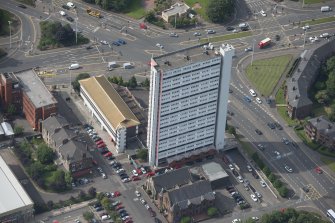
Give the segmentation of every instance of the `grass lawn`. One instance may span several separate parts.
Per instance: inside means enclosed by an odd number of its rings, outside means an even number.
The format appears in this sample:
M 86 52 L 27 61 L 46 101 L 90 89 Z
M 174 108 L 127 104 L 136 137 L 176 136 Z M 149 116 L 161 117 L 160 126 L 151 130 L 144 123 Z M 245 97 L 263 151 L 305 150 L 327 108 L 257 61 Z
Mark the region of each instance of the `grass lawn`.
M 125 14 L 135 19 L 139 19 L 145 16 L 146 11 L 145 10 L 142 4 L 142 0 L 132 0 L 129 5 L 128 8 L 128 10 L 129 12 Z
M 292 59 L 292 55 L 284 55 L 267 59 L 259 60 L 254 61 L 252 67 L 250 63 L 246 69 L 247 76 L 261 94 L 265 96 L 270 96 L 273 90 L 277 84 L 279 80 L 288 67 Z
M 193 6 L 197 3 L 199 4 L 201 8 L 196 8 L 195 11 L 199 14 L 200 14 L 203 19 L 208 20 L 208 17 L 206 13 L 206 9 L 209 1 L 207 0 L 185 0 L 185 2 L 190 8 L 195 7 Z
M 230 34 L 225 35 L 221 36 L 217 36 L 211 37 L 209 38 L 209 42 L 219 42 L 228 40 L 232 39 L 241 38 L 253 35 L 251 31 L 245 31 L 247 32 L 242 32 Z M 202 38 L 200 41 L 200 43 L 204 43 L 208 42 L 208 38 Z
M 307 4 L 313 4 L 322 3 L 326 1 L 324 0 L 304 0 L 304 2 L 305 6 Z
M 334 172 L 335 172 L 335 163 L 334 159 L 330 159 L 325 157 L 322 157 L 321 160 L 323 162 Z
M 286 104 L 285 98 L 284 95 L 284 90 L 283 88 L 279 88 L 279 89 L 276 95 L 276 104 Z
M 327 18 L 323 18 L 311 20 L 302 21 L 301 25 L 302 23 L 302 26 L 309 24 L 307 25 L 314 25 L 324 23 L 331 22 L 335 21 L 335 17 L 325 17 Z

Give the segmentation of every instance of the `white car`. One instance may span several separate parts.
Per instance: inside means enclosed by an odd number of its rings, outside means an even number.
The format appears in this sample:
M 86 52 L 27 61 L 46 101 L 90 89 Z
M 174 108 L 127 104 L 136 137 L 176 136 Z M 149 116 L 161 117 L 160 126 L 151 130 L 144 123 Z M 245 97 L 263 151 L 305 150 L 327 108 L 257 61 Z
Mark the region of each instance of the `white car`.
M 233 223 L 237 223 L 241 222 L 241 219 L 235 219 L 231 222 Z
M 144 205 L 146 204 L 146 201 L 142 198 L 140 198 L 140 202 Z
M 258 97 L 257 96 L 256 101 L 258 104 L 262 104 L 262 100 Z
M 140 192 L 136 190 L 135 193 L 137 197 L 140 197 L 141 196 Z
M 311 36 L 313 37 L 309 37 L 309 40 L 313 43 L 320 40 L 319 39 L 319 38 L 315 36 Z
M 103 179 L 107 179 L 107 177 L 105 173 L 101 173 Z
M 151 207 L 147 204 L 145 204 L 145 207 L 148 211 L 150 208 Z
M 249 172 L 252 172 L 253 170 L 251 166 L 249 165 L 247 165 L 247 168 Z
M 243 183 L 244 181 L 242 177 L 240 176 L 237 177 L 237 178 L 240 183 Z
M 99 42 L 103 45 L 108 45 L 110 43 L 106 42 L 108 41 L 102 40 Z
M 306 25 L 301 28 L 304 30 L 310 29 L 310 26 L 308 25 Z
M 162 45 L 159 43 L 157 43 L 156 46 L 157 47 L 161 49 L 165 48 L 162 46 L 164 45 Z
M 287 172 L 292 173 L 293 171 L 293 169 L 287 165 L 285 165 L 285 168 Z
M 136 170 L 132 170 L 132 174 L 135 176 L 138 176 L 138 174 Z
M 126 183 L 130 181 L 130 179 L 129 178 L 125 178 L 121 180 L 123 183 Z
M 254 216 L 255 217 L 251 217 L 252 220 L 257 221 L 259 220 L 259 218 Z
M 207 30 L 207 34 L 215 34 L 217 32 L 214 30 Z
M 330 36 L 329 33 L 324 33 L 319 36 L 321 38 L 326 38 Z
M 141 167 L 140 169 L 143 174 L 146 174 L 147 172 L 144 167 Z
M 252 47 L 248 47 L 243 50 L 246 52 L 252 51 Z
M 258 200 L 258 198 L 253 194 L 251 194 L 251 197 L 253 201 L 257 202 Z
M 252 89 L 250 89 L 249 92 L 251 96 L 256 97 L 257 96 L 256 92 Z
M 201 36 L 201 33 L 197 32 L 196 32 L 192 35 L 197 36 Z
M 66 13 L 63 11 L 59 11 L 60 15 L 65 16 L 66 16 Z
M 232 164 L 227 165 L 229 166 L 230 170 L 234 170 L 235 169 Z
M 71 8 L 75 8 L 75 5 L 71 2 L 67 2 L 67 6 Z
M 255 195 L 259 198 L 261 198 L 263 196 L 258 192 L 256 190 Z
M 118 174 L 121 173 L 126 171 L 122 168 L 115 171 L 117 172 L 116 173 Z
M 278 156 L 282 155 L 277 151 L 274 151 L 274 153 Z
M 127 214 L 126 216 L 122 217 L 122 220 L 125 221 L 130 218 Z
M 260 183 L 262 187 L 266 187 L 267 186 L 265 182 L 264 181 L 260 181 Z
M 173 32 L 168 35 L 171 37 L 178 37 L 178 34 Z
M 266 17 L 267 15 L 264 10 L 261 10 L 260 13 L 263 17 Z

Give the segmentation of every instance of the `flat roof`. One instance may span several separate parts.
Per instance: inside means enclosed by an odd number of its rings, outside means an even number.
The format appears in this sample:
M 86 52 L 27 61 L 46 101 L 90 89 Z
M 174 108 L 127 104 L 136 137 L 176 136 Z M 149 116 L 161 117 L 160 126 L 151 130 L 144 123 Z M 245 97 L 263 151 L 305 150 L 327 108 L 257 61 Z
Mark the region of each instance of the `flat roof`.
M 180 3 L 178 2 L 173 5 L 168 9 L 164 10 L 163 13 L 167 14 L 169 16 L 177 14 L 179 14 L 187 12 L 187 11 L 190 7 L 186 4 L 184 3 Z
M 22 88 L 36 108 L 38 108 L 46 106 L 52 104 L 56 104 L 57 102 L 55 98 L 53 96 L 48 90 L 45 85 L 38 76 L 35 72 L 34 70 L 30 69 L 31 70 L 27 70 L 16 73 L 15 74 L 21 81 Z
M 0 189 L 1 187 L 0 194 L 0 216 L 10 211 L 14 211 L 15 210 L 29 205 L 33 205 L 32 201 L 15 176 L 3 159 L 0 155 L 0 180 L 1 184 Z
M 221 167 L 221 165 L 215 162 L 212 162 L 202 165 L 202 168 L 207 177 L 209 181 L 213 181 L 224 178 L 228 177 L 228 175 L 225 170 Z
M 105 76 L 101 75 L 102 76 L 97 76 L 85 79 L 79 81 L 81 86 L 89 95 L 102 112 L 105 117 L 106 117 L 115 130 L 119 126 L 129 127 L 139 125 L 140 123 L 136 116 L 133 113 Z
M 204 61 L 209 60 L 215 57 L 219 57 L 220 55 L 221 54 L 216 55 L 214 50 L 206 50 L 203 45 L 208 45 L 208 43 L 204 44 L 198 45 L 187 48 L 182 49 L 162 55 L 158 56 L 152 58 L 154 62 L 151 64 L 155 67 L 158 67 L 163 70 L 170 70 L 176 68 L 177 68 L 201 61 Z M 219 50 L 219 48 L 216 49 Z

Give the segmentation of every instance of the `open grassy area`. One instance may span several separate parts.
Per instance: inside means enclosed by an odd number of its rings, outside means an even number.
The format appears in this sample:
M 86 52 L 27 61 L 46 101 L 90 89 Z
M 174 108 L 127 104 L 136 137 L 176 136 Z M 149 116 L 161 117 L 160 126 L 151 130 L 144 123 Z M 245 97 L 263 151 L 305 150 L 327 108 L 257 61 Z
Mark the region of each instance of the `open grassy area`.
M 267 59 L 258 60 L 254 61 L 252 67 L 250 63 L 246 69 L 247 77 L 253 84 L 260 93 L 265 96 L 270 96 L 273 90 L 277 84 L 279 80 L 284 73 L 290 63 L 292 59 L 292 55 L 284 55 L 282 56 L 274 57 Z
M 305 5 L 308 4 L 314 4 L 321 3 L 325 2 L 325 0 L 303 0 Z
M 142 4 L 142 0 L 132 0 L 129 5 L 127 9 L 128 13 L 125 14 L 135 19 L 139 19 L 145 16 L 146 11 L 145 10 Z
M 200 14 L 203 19 L 208 20 L 208 17 L 206 13 L 206 9 L 209 1 L 207 0 L 185 0 L 185 3 L 192 8 L 194 7 L 196 3 L 198 3 L 200 7 L 201 8 L 197 8 L 196 6 L 195 11 L 199 14 Z
M 200 43 L 213 42 L 219 42 L 228 40 L 233 39 L 241 38 L 253 35 L 251 31 L 245 31 L 247 32 L 242 32 L 230 34 L 219 36 L 210 37 L 208 41 L 208 38 L 202 38 L 200 41 Z
M 314 25 L 324 23 L 331 22 L 335 21 L 335 17 L 327 17 L 325 18 L 316 19 L 310 20 L 302 21 L 301 25 L 302 23 L 302 26 L 309 24 L 307 25 Z
M 334 159 L 326 158 L 327 157 L 322 157 L 321 160 L 323 162 L 334 172 L 335 172 L 335 163 Z
M 279 88 L 278 92 L 277 93 L 275 99 L 276 97 L 276 104 L 286 104 L 284 93 L 284 89 L 283 88 Z

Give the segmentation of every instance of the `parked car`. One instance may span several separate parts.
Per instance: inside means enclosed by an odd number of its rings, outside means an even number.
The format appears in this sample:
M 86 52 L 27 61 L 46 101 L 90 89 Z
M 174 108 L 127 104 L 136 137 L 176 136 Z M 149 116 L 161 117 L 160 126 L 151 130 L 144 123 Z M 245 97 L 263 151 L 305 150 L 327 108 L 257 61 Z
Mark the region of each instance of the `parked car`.
M 249 165 L 247 165 L 247 168 L 249 172 L 252 172 L 253 170 L 251 166 Z
M 157 43 L 156 46 L 157 47 L 161 49 L 163 49 L 165 47 L 159 43 Z
M 142 179 L 138 176 L 132 176 L 132 181 L 138 181 Z
M 197 32 L 196 32 L 192 35 L 197 36 L 201 36 L 201 33 Z
M 104 144 L 100 144 L 96 147 L 100 148 L 103 148 L 107 146 L 103 143 Z
M 112 192 L 111 195 L 113 198 L 116 197 L 120 196 L 122 194 L 118 191 L 114 191 L 116 192 Z
M 140 192 L 136 190 L 135 193 L 136 196 L 139 197 L 141 196 Z
M 283 129 L 281 125 L 279 123 L 275 122 L 274 123 L 275 127 L 279 130 L 282 130 Z
M 226 27 L 227 32 L 228 31 L 232 31 L 236 29 L 235 28 L 230 26 Z
M 257 99 L 255 99 L 258 104 L 262 104 L 262 100 L 258 97 L 255 98 Z
M 259 198 L 261 198 L 263 196 L 258 192 L 256 190 L 255 195 Z
M 263 134 L 259 129 L 255 129 L 255 131 L 258 135 L 262 135 Z
M 293 171 L 293 169 L 287 165 L 284 166 L 286 167 L 284 167 L 287 172 L 292 173 Z
M 207 34 L 215 34 L 217 32 L 214 30 L 207 30 Z
M 178 37 L 178 34 L 173 32 L 168 35 L 171 37 Z
M 126 43 L 126 41 L 122 39 L 119 39 L 116 41 L 123 45 L 127 44 Z
M 134 169 L 133 168 L 132 173 L 134 176 L 138 176 L 139 175 L 137 171 Z
M 251 194 L 251 199 L 256 202 L 258 201 L 258 198 L 253 194 Z
M 26 9 L 28 7 L 23 4 L 18 4 L 17 6 L 21 8 Z
M 263 17 L 266 17 L 267 15 L 264 10 L 261 10 L 260 13 Z
M 113 41 L 112 44 L 116 46 L 120 46 L 121 44 L 117 41 Z
M 68 16 L 66 16 L 66 19 L 71 22 L 75 21 L 74 20 L 72 17 Z
M 267 186 L 265 182 L 264 181 L 260 181 L 260 183 L 262 187 L 266 187 Z
M 275 125 L 273 123 L 269 122 L 268 124 L 267 122 L 268 127 L 271 129 L 275 129 Z
M 244 181 L 242 177 L 240 176 L 237 177 L 237 178 L 240 183 L 243 183 Z

